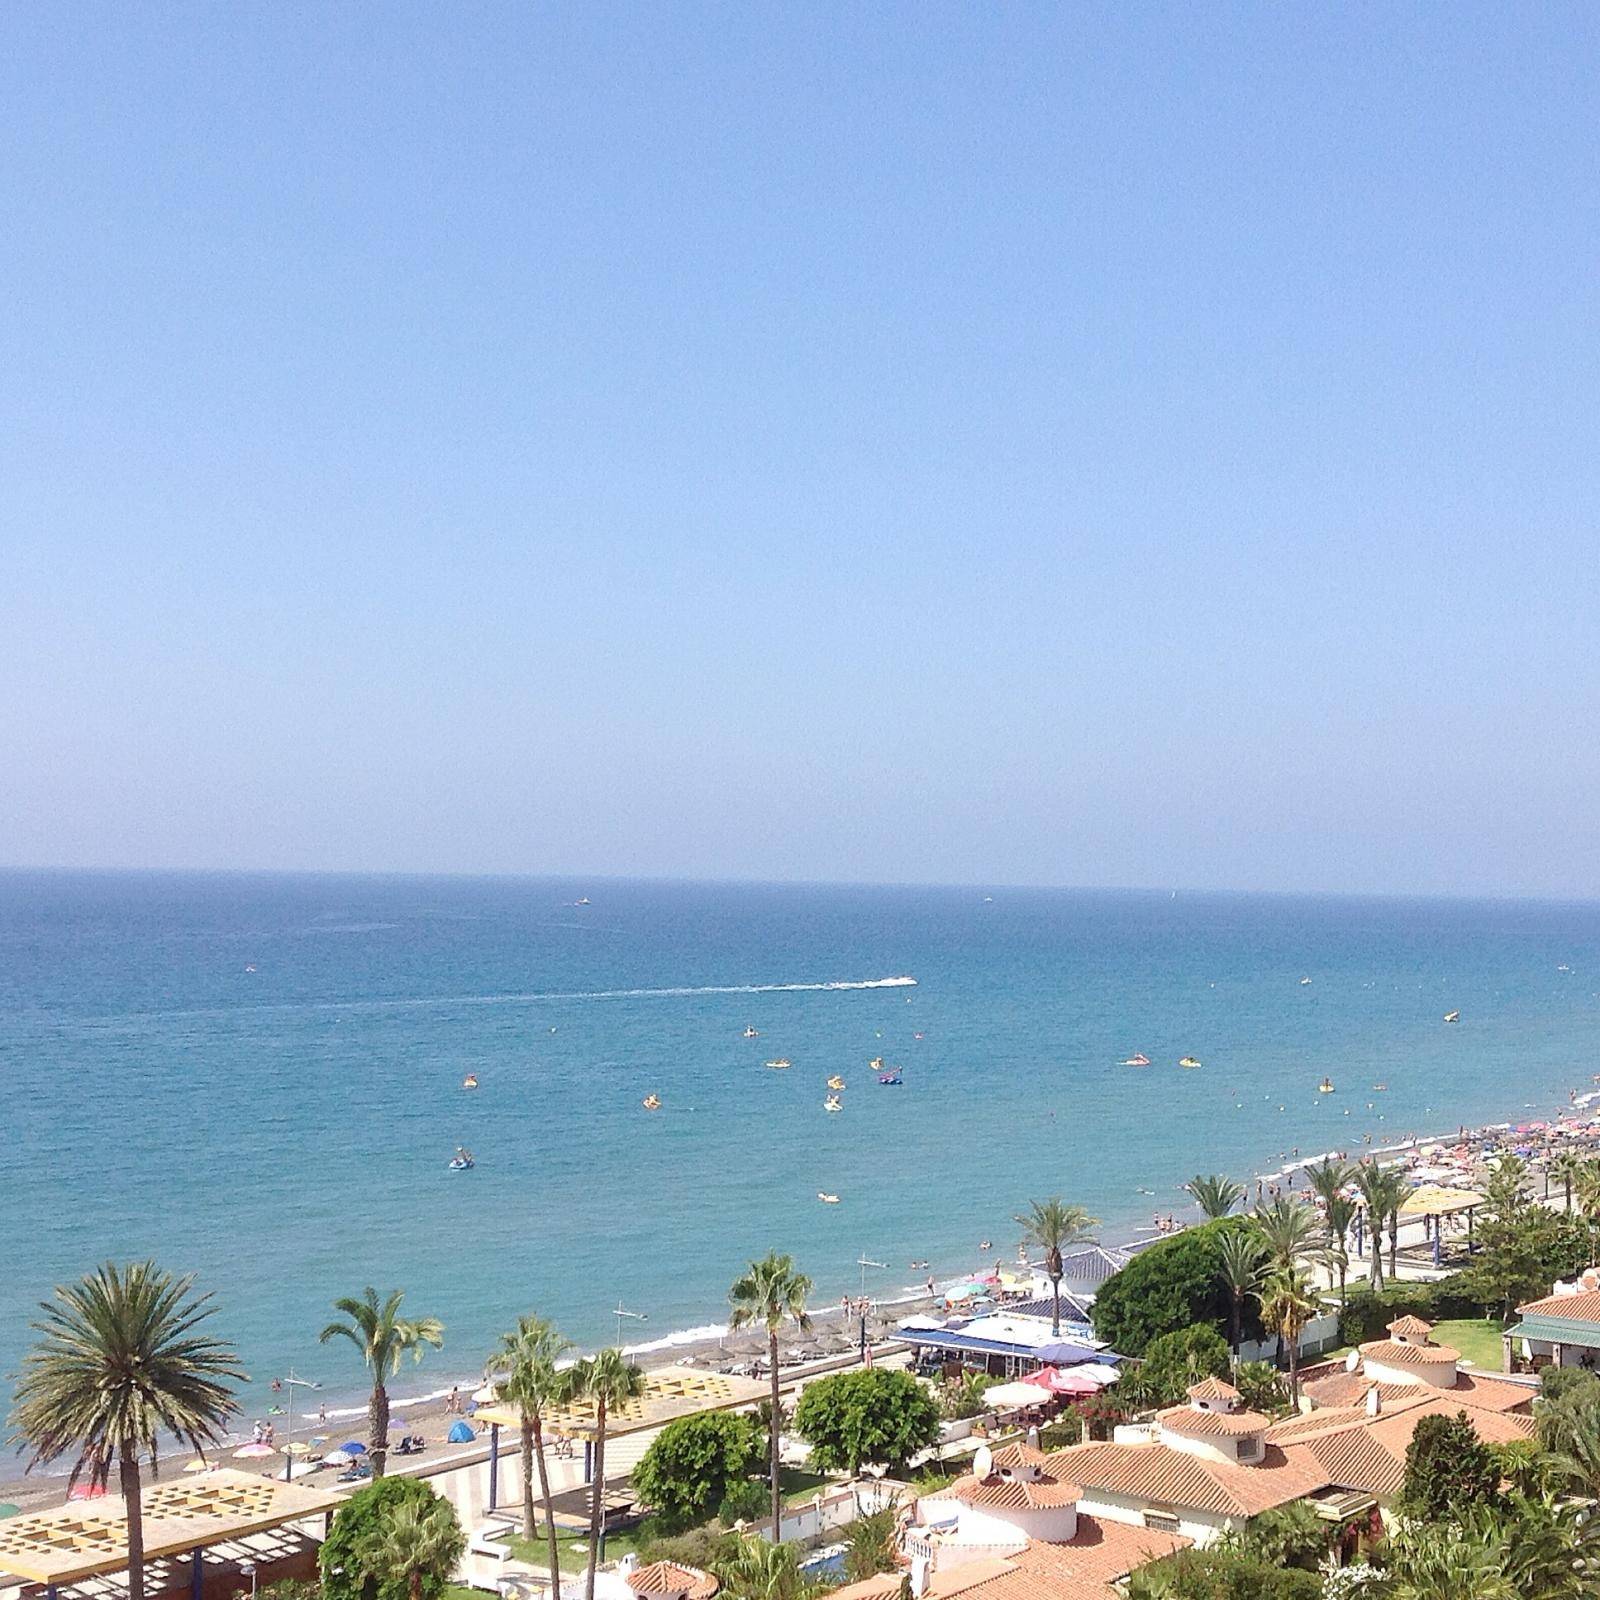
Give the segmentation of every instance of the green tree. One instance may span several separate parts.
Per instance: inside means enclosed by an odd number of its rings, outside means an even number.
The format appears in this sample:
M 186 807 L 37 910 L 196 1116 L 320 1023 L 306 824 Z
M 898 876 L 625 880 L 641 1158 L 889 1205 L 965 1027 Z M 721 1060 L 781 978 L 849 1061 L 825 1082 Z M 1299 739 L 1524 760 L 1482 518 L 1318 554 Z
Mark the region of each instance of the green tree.
M 148 1261 L 120 1267 L 108 1262 L 74 1284 L 55 1287 L 53 1300 L 40 1303 L 41 1319 L 30 1326 L 40 1339 L 23 1358 L 11 1416 L 12 1443 L 24 1446 L 27 1470 L 71 1456 L 69 1485 L 85 1476 L 102 1488 L 115 1465 L 125 1506 L 129 1600 L 144 1600 L 144 1554 L 140 1454 L 156 1457 L 158 1433 L 170 1433 L 198 1453 L 224 1439 L 227 1419 L 238 1410 L 230 1384 L 246 1379 L 231 1345 L 202 1331 L 214 1311 L 209 1294 L 194 1294 L 192 1276 L 176 1277 Z
M 1548 1171 L 1550 1178 L 1562 1185 L 1564 1199 L 1564 1212 L 1571 1214 L 1574 1189 L 1582 1178 L 1585 1168 L 1584 1158 L 1575 1151 L 1569 1149 L 1561 1152 L 1549 1163 Z
M 1215 1220 L 1228 1215 L 1245 1195 L 1244 1187 L 1236 1181 L 1224 1175 L 1196 1175 L 1185 1187 L 1207 1221 Z
M 1065 1249 L 1088 1238 L 1099 1219 L 1091 1216 L 1082 1206 L 1066 1203 L 1058 1196 L 1047 1200 L 1030 1202 L 1028 1211 L 1013 1219 L 1023 1226 L 1025 1241 L 1045 1250 L 1045 1273 L 1052 1285 L 1052 1335 L 1060 1335 L 1060 1287 L 1064 1269 L 1063 1253 Z
M 423 1600 L 435 1600 L 443 1591 L 461 1554 L 461 1547 L 451 1552 L 447 1525 L 435 1515 L 441 1504 L 459 1536 L 460 1530 L 450 1506 L 423 1479 L 400 1477 L 375 1480 L 354 1492 L 335 1514 L 328 1535 L 318 1551 L 323 1600 L 416 1600 L 412 1584 L 419 1575 Z M 405 1553 L 405 1560 L 377 1559 L 377 1552 L 387 1545 L 392 1558 Z M 388 1536 L 397 1522 L 408 1530 L 392 1542 Z
M 1452 1416 L 1438 1415 L 1426 1416 L 1417 1423 L 1407 1450 L 1403 1484 L 1398 1506 L 1403 1516 L 1420 1521 L 1435 1521 L 1456 1515 L 1471 1505 L 1493 1505 L 1498 1499 L 1499 1476 L 1491 1451 L 1480 1438 L 1463 1410 Z
M 1182 1231 L 1145 1247 L 1100 1287 L 1091 1312 L 1097 1336 L 1123 1355 L 1139 1357 L 1153 1338 L 1204 1321 L 1223 1333 L 1229 1326 L 1231 1295 L 1222 1278 L 1219 1258 L 1222 1238 L 1251 1227 L 1247 1218 L 1231 1217 Z M 1251 1305 L 1245 1304 L 1242 1337 L 1257 1338 L 1261 1330 Z
M 619 1349 L 607 1348 L 571 1367 L 570 1395 L 589 1401 L 595 1407 L 593 1474 L 585 1600 L 594 1600 L 594 1586 L 603 1534 L 605 1483 L 606 1426 L 608 1414 L 642 1394 L 645 1386 L 645 1376 L 641 1368 L 629 1362 Z
M 1325 1217 L 1328 1239 L 1326 1257 L 1337 1272 L 1339 1298 L 1342 1307 L 1346 1302 L 1346 1287 L 1349 1262 L 1349 1237 L 1359 1210 L 1357 1202 L 1341 1193 L 1336 1193 L 1327 1203 Z
M 814 1287 L 811 1279 L 797 1270 L 791 1256 L 771 1251 L 764 1259 L 750 1263 L 747 1272 L 735 1281 L 729 1292 L 731 1308 L 730 1327 L 736 1329 L 756 1325 L 763 1326 L 768 1336 L 771 1420 L 769 1434 L 769 1456 L 772 1540 L 776 1544 L 781 1538 L 780 1436 L 781 1414 L 778 1337 L 786 1320 L 807 1331 L 811 1325 L 806 1303 Z
M 897 1567 L 899 1512 L 892 1506 L 859 1518 L 844 1529 L 845 1551 L 845 1575 L 848 1582 L 859 1582 L 881 1573 L 894 1571 Z
M 414 1499 L 394 1507 L 393 1513 L 366 1534 L 355 1555 L 362 1569 L 376 1581 L 378 1596 L 403 1593 L 410 1600 L 428 1600 L 442 1593 L 466 1549 L 467 1540 L 451 1503 L 436 1495 L 429 1505 Z
M 404 1291 L 394 1290 L 380 1303 L 376 1289 L 368 1285 L 360 1297 L 343 1297 L 334 1301 L 334 1308 L 349 1320 L 329 1323 L 318 1336 L 321 1343 L 343 1336 L 356 1346 L 372 1375 L 373 1385 L 369 1403 L 369 1447 L 374 1478 L 381 1478 L 385 1473 L 390 1406 L 386 1382 L 394 1375 L 407 1351 L 419 1362 L 427 1345 L 438 1349 L 443 1343 L 443 1324 L 434 1318 L 403 1319 L 399 1314 Z
M 1318 1313 L 1318 1302 L 1303 1269 L 1297 1266 L 1278 1267 L 1265 1281 L 1258 1292 L 1263 1323 L 1278 1336 L 1287 1353 L 1291 1405 L 1299 1404 L 1299 1342 L 1306 1324 Z
M 1250 1218 L 1250 1223 L 1259 1242 L 1269 1270 L 1281 1271 L 1301 1265 L 1316 1249 L 1322 1233 L 1322 1227 L 1316 1212 L 1301 1199 L 1281 1195 L 1268 1205 L 1257 1208 Z
M 1390 1543 L 1388 1577 L 1378 1591 L 1385 1600 L 1526 1600 L 1506 1572 L 1503 1550 L 1453 1521 L 1431 1522 L 1411 1518 L 1399 1529 Z
M 908 1373 L 879 1367 L 840 1372 L 806 1385 L 795 1410 L 795 1428 L 810 1443 L 812 1463 L 823 1471 L 842 1470 L 855 1474 L 864 1463 L 882 1463 L 898 1470 L 939 1436 L 939 1406 L 927 1389 Z
M 1570 1492 L 1590 1499 L 1600 1499 L 1600 1382 L 1585 1374 L 1589 1382 L 1553 1385 L 1554 1394 L 1541 1400 L 1536 1409 L 1536 1436 L 1546 1453 L 1545 1465 L 1552 1480 Z
M 728 1600 L 809 1600 L 821 1592 L 822 1586 L 813 1582 L 800 1570 L 798 1549 L 793 1544 L 775 1544 L 756 1536 L 749 1536 L 739 1541 L 731 1553 L 719 1560 L 713 1569 Z
M 1334 1157 L 1325 1157 L 1322 1161 L 1308 1166 L 1305 1170 L 1310 1189 L 1321 1201 L 1325 1208 L 1344 1191 L 1355 1175 L 1355 1169 L 1352 1164 Z
M 1382 1290 L 1384 1279 L 1382 1249 L 1382 1231 L 1384 1223 L 1403 1201 L 1407 1191 L 1403 1175 L 1396 1169 L 1369 1160 L 1359 1164 L 1354 1180 L 1360 1193 L 1366 1212 L 1372 1257 L 1370 1285 L 1375 1293 Z
M 1241 1362 L 1234 1370 L 1231 1380 L 1247 1409 L 1270 1415 L 1286 1410 L 1289 1400 L 1287 1388 L 1281 1375 L 1271 1363 L 1264 1361 Z
M 543 1436 L 543 1417 L 546 1407 L 554 1403 L 566 1387 L 564 1375 L 557 1371 L 557 1362 L 572 1346 L 548 1321 L 532 1315 L 520 1317 L 515 1327 L 503 1335 L 488 1364 L 487 1374 L 500 1401 L 518 1411 L 521 1457 L 523 1538 L 531 1542 L 535 1536 L 533 1476 L 536 1467 L 546 1525 L 547 1553 L 553 1593 L 559 1595 L 559 1551 Z
M 730 1412 L 706 1412 L 673 1421 L 658 1433 L 631 1474 L 631 1485 L 636 1497 L 655 1512 L 664 1528 L 673 1532 L 706 1520 L 723 1501 L 732 1486 L 744 1480 L 762 1454 L 762 1439 L 754 1417 Z
M 1140 1567 L 1132 1573 L 1128 1586 L 1129 1600 L 1321 1600 L 1323 1585 L 1319 1575 L 1293 1568 L 1280 1568 L 1251 1551 L 1214 1546 L 1201 1550 L 1186 1550 L 1175 1556 Z
M 1327 1554 L 1339 1527 L 1324 1519 L 1308 1500 L 1297 1500 L 1259 1514 L 1242 1529 L 1229 1532 L 1219 1541 L 1224 1547 L 1247 1552 L 1276 1567 L 1315 1571 Z
M 1119 1397 L 1136 1405 L 1164 1407 L 1182 1403 L 1190 1387 L 1211 1376 L 1226 1377 L 1230 1368 L 1229 1348 L 1225 1340 L 1210 1325 L 1200 1324 L 1156 1338 L 1150 1343 L 1138 1368 L 1125 1374 L 1118 1384 Z
M 1217 1272 L 1228 1296 L 1228 1340 L 1230 1348 L 1237 1354 L 1241 1337 L 1244 1309 L 1247 1298 L 1257 1286 L 1265 1260 L 1265 1251 L 1258 1235 L 1249 1229 L 1236 1229 L 1222 1234 L 1217 1243 Z

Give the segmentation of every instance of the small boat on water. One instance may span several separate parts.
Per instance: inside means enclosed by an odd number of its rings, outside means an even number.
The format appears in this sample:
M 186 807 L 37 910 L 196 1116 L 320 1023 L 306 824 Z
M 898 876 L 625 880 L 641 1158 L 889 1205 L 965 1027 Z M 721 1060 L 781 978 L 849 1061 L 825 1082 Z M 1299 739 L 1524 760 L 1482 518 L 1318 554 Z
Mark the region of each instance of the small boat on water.
M 1134 1067 L 1145 1067 L 1151 1065 L 1151 1059 L 1142 1053 L 1138 1053 L 1124 1060 L 1123 1065 Z
M 1299 982 L 1301 986 L 1311 985 L 1312 980 L 1310 976 L 1302 976 Z
M 742 1036 L 747 1039 L 751 1039 L 759 1037 L 759 1032 L 752 1026 L 747 1026 Z
M 1197 1058 L 1189 1056 L 1180 1059 L 1178 1064 L 1181 1068 L 1190 1069 L 1198 1068 L 1202 1066 L 1202 1062 Z
M 462 1087 L 465 1090 L 476 1090 L 479 1086 L 477 1075 L 469 1073 L 463 1078 Z
M 454 1171 L 472 1170 L 476 1163 L 471 1152 L 462 1147 L 457 1147 L 454 1158 L 448 1163 L 448 1169 Z
M 889 1086 L 899 1086 L 904 1082 L 900 1069 L 896 1068 L 891 1071 L 880 1074 L 877 1080 L 880 1085 Z
M 822 1203 L 826 1204 L 835 1205 L 840 1203 L 840 1197 L 836 1194 L 819 1191 L 817 1197 Z
M 1387 1084 L 1381 1083 L 1372 1085 L 1373 1092 L 1386 1092 L 1388 1088 Z
M 655 1111 L 660 1109 L 661 1103 L 659 1098 L 656 1094 L 652 1093 L 641 1102 L 644 1109 L 648 1111 Z
M 786 1058 L 777 1058 L 779 1059 L 768 1060 L 765 1064 L 766 1067 L 773 1070 L 784 1070 L 792 1067 L 792 1062 Z
M 1458 1023 L 1461 1014 L 1459 1010 L 1455 1010 L 1445 1014 L 1442 1020 L 1446 1023 Z
M 1318 1092 L 1324 1094 L 1330 1094 L 1335 1092 L 1335 1087 L 1330 1078 L 1325 1076 L 1318 1086 Z
M 823 1108 L 826 1112 L 833 1113 L 842 1111 L 842 1102 L 837 1095 L 830 1095 L 825 1099 Z
M 846 1087 L 846 1083 L 842 1076 L 836 1075 L 832 1075 L 826 1081 L 826 1087 L 830 1090 L 837 1091 L 842 1090 Z
M 870 1059 L 869 1066 L 872 1070 L 882 1070 L 884 1066 L 884 1061 L 881 1056 Z

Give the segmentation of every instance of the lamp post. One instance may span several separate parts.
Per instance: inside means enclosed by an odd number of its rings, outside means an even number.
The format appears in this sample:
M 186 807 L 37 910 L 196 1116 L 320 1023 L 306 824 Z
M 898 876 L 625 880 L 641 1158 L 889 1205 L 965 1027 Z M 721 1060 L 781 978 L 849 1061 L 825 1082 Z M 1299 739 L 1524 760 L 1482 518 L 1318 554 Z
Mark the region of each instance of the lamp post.
M 247 1560 L 240 1563 L 239 1568 L 240 1576 L 247 1576 L 250 1580 L 250 1590 L 251 1600 L 256 1600 L 257 1590 L 257 1564 L 253 1561 Z
M 289 1447 L 294 1441 L 295 1389 L 299 1387 L 315 1390 L 322 1388 L 320 1383 L 297 1377 L 291 1367 L 285 1376 L 276 1381 L 288 1391 L 288 1408 L 287 1436 L 285 1442 L 285 1481 L 291 1481 L 293 1457 Z
M 617 1320 L 616 1335 L 616 1345 L 620 1351 L 622 1343 L 622 1320 L 626 1318 L 642 1322 L 648 1320 L 647 1314 L 626 1309 L 620 1300 L 613 1313 Z
M 867 1357 L 867 1302 L 865 1290 L 865 1273 L 868 1268 L 886 1269 L 887 1264 L 867 1257 L 863 1254 L 856 1260 L 860 1270 L 860 1296 L 858 1303 L 860 1322 L 860 1358 L 864 1364 Z

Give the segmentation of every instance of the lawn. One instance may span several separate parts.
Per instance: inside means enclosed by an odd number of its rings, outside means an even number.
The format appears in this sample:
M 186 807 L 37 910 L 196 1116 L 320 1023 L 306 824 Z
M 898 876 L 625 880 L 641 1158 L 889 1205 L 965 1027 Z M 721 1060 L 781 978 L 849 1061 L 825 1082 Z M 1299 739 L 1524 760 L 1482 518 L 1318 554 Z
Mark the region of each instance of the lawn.
M 1432 1336 L 1435 1342 L 1455 1349 L 1478 1369 L 1490 1373 L 1500 1373 L 1503 1362 L 1503 1350 L 1500 1324 L 1493 1320 L 1477 1318 L 1445 1321 L 1435 1324 Z

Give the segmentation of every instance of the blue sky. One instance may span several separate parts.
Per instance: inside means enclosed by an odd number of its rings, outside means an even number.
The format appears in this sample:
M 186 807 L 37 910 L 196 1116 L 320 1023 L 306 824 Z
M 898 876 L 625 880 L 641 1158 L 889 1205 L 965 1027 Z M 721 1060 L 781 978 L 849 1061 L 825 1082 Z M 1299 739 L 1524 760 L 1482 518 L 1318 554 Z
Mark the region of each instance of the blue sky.
M 0 79 L 0 860 L 21 864 L 369 868 L 1557 894 L 1600 894 L 1597 518 L 1600 501 L 1600 18 L 1591 6 L 81 5 L 13 10 Z

